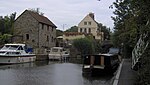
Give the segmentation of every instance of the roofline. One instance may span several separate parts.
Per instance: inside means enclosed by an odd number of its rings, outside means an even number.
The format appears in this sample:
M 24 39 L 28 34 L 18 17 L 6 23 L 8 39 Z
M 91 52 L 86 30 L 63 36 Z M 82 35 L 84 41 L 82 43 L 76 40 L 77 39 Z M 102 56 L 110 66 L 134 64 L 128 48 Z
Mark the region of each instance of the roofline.
M 53 25 L 50 25 L 50 24 L 46 24 L 46 23 L 44 23 L 37 20 L 34 16 L 32 16 L 32 14 L 29 12 L 28 11 L 31 11 L 26 9 L 25 11 L 24 11 L 15 19 L 15 23 L 19 17 L 23 15 L 25 12 L 28 12 L 31 16 L 40 23 L 42 23 L 57 28 L 57 26 L 46 17 Z M 43 17 L 45 17 L 44 15 Z M 41 16 L 41 15 L 38 15 Z M 53 26 L 54 25 L 54 26 Z

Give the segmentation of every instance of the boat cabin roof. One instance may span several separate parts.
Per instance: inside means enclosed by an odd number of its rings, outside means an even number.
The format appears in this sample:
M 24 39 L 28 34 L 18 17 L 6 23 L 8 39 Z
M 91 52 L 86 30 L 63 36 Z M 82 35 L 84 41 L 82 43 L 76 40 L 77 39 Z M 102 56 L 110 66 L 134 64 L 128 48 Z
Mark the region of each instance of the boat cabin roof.
M 111 54 L 107 53 L 105 54 L 100 54 L 88 55 L 85 56 L 97 56 L 102 57 L 100 56 L 108 57 L 112 57 L 118 54 Z
M 52 47 L 52 49 L 63 49 L 63 47 Z
M 4 45 L 16 46 L 16 45 L 21 46 L 25 46 L 25 44 L 6 44 Z

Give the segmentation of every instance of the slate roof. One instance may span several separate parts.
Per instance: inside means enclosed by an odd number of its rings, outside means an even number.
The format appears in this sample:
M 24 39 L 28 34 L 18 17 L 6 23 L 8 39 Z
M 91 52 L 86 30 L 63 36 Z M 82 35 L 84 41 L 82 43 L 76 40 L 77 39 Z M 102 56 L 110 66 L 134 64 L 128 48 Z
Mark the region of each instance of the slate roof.
M 25 10 L 20 16 L 25 12 L 27 12 L 39 22 L 42 23 L 52 26 L 57 28 L 57 26 L 46 17 L 42 15 L 40 15 L 37 13 L 29 10 Z

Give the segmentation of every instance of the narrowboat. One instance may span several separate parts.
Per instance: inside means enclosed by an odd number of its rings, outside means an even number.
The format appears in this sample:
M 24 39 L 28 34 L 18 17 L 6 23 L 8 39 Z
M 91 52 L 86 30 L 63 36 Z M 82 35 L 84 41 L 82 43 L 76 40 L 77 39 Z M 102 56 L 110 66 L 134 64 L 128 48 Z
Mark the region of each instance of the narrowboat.
M 36 58 L 35 54 L 33 54 L 26 52 L 26 45 L 24 44 L 5 44 L 0 50 L 0 64 L 15 64 L 20 63 L 31 62 L 36 60 Z
M 87 73 L 92 75 L 97 74 L 103 74 L 108 73 L 112 74 L 117 68 L 118 67 L 120 62 L 118 56 L 118 54 L 114 54 L 106 53 L 107 54 L 102 54 L 88 55 L 84 56 L 83 61 L 83 69 L 82 67 L 83 74 L 87 74 Z

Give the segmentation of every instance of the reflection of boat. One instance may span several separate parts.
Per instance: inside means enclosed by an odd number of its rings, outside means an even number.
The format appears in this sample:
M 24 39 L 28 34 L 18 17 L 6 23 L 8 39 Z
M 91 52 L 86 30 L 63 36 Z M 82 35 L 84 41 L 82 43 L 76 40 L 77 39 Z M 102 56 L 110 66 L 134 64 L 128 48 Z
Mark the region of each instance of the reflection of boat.
M 83 65 L 83 75 L 85 73 L 89 73 L 93 75 L 94 74 L 101 74 L 108 73 L 112 73 L 116 70 L 119 65 L 119 63 L 118 54 L 114 54 L 106 53 L 108 54 L 103 54 L 89 55 L 84 56 Z
M 57 60 L 68 59 L 69 57 L 69 52 L 68 52 L 61 47 L 52 47 L 49 54 L 49 59 L 52 60 Z
M 25 44 L 5 44 L 1 50 L 0 51 L 0 64 L 10 64 L 19 63 L 30 62 L 35 61 L 36 58 L 35 54 L 30 54 L 25 51 L 26 49 L 25 48 Z

